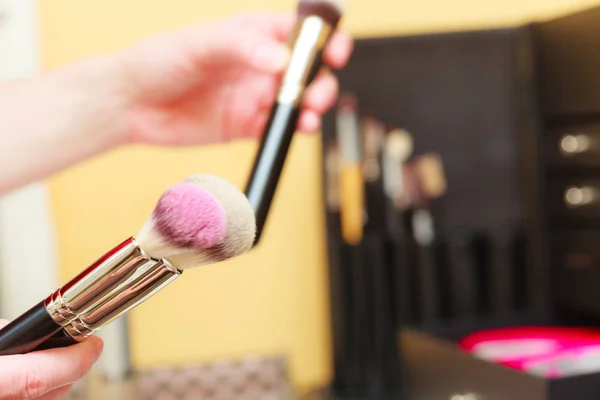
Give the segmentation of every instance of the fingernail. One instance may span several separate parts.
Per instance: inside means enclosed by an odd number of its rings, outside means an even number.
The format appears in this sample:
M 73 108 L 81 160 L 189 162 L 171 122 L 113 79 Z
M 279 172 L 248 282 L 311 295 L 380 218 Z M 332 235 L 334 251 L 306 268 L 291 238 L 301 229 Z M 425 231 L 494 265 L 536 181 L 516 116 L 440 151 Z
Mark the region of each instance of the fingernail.
M 257 68 L 273 72 L 277 72 L 283 70 L 287 65 L 289 58 L 289 50 L 285 46 L 277 44 L 269 44 L 263 46 L 257 50 L 254 56 L 254 64 Z

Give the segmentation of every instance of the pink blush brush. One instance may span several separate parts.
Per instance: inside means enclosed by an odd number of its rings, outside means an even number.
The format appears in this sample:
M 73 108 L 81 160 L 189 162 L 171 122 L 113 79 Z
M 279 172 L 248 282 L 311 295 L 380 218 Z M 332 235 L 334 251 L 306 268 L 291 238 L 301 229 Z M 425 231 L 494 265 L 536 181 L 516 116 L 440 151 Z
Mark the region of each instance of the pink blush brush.
M 189 182 L 185 182 L 174 186 L 165 192 L 153 212 L 156 227 L 160 235 L 171 240 L 173 245 L 180 247 L 207 248 L 214 246 L 222 242 L 225 237 L 227 226 L 225 211 L 221 205 L 208 191 Z
M 218 200 L 205 189 L 190 182 L 183 182 L 169 188 L 160 198 L 149 219 L 137 236 L 138 240 L 155 242 L 154 253 L 160 250 L 167 251 L 174 249 L 184 252 L 188 249 L 206 249 L 217 245 L 224 240 L 227 228 L 227 218 L 225 210 Z M 169 254 L 174 254 L 172 250 Z
M 85 270 L 19 317 L 0 330 L 0 355 L 21 354 L 33 351 L 70 345 L 84 340 L 112 321 L 145 301 L 182 275 L 185 269 L 218 262 L 241 255 L 252 247 L 256 230 L 254 213 L 245 195 L 232 184 L 225 180 L 211 175 L 194 175 L 168 189 L 160 198 L 151 214 L 136 237 L 130 237 L 106 253 Z

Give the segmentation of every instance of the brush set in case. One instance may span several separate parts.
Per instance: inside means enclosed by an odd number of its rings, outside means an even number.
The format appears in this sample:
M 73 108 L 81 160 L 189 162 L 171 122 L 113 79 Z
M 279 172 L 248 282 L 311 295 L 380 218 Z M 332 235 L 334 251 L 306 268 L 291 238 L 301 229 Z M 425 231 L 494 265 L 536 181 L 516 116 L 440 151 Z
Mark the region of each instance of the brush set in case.
M 326 399 L 506 400 L 595 399 L 600 395 L 600 136 L 600 62 L 600 36 L 594 33 L 600 21 L 600 7 L 548 21 L 498 29 L 380 38 L 357 39 L 351 63 L 338 74 L 341 92 L 337 106 L 325 116 L 323 126 L 323 166 L 334 368 L 331 386 L 313 391 L 307 398 Z

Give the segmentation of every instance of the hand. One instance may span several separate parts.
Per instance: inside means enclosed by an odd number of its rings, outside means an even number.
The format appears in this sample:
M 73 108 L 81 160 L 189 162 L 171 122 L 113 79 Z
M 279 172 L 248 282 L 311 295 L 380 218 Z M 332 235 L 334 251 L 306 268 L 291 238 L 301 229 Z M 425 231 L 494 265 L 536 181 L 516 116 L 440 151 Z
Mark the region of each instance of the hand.
M 264 128 L 270 108 L 275 101 L 277 84 L 289 59 L 289 51 L 285 45 L 295 20 L 294 13 L 251 13 L 204 24 L 180 31 L 151 38 L 123 53 L 121 57 L 128 96 L 131 121 L 129 136 L 130 141 L 166 145 L 195 145 L 240 138 L 257 138 Z M 334 103 L 338 90 L 336 78 L 329 72 L 320 74 L 307 90 L 297 128 L 306 134 L 320 130 L 320 118 Z M 324 53 L 324 61 L 330 68 L 341 68 L 346 64 L 353 48 L 350 37 L 337 30 Z
M 258 138 L 263 131 L 270 108 L 275 101 L 277 84 L 289 59 L 289 51 L 284 44 L 296 18 L 293 13 L 255 13 L 241 15 L 150 38 L 123 52 L 90 58 L 33 78 L 17 80 L 0 85 L 0 132 L 8 132 L 0 139 L 0 194 L 48 176 L 84 160 L 126 144 L 135 143 L 174 146 L 207 144 L 239 138 Z M 332 106 L 337 96 L 337 82 L 331 73 L 321 73 L 306 91 L 297 129 L 306 133 L 319 131 L 321 115 Z M 352 39 L 338 30 L 324 53 L 325 64 L 334 69 L 343 67 L 349 59 L 352 49 Z
M 23 355 L 0 356 L 0 400 L 28 400 L 32 399 L 45 400 L 57 400 L 63 398 L 69 391 L 74 383 L 83 377 L 91 368 L 101 354 L 104 343 L 97 337 L 92 337 L 84 342 L 68 347 L 34 352 Z M 7 321 L 1 321 L 0 325 L 4 326 Z

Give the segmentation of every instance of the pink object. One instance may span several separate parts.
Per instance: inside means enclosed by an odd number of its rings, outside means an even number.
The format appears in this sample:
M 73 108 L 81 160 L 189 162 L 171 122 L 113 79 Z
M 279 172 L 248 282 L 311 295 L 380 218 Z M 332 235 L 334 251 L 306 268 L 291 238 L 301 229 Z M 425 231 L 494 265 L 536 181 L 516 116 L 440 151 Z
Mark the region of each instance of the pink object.
M 600 369 L 600 360 L 598 356 L 600 352 L 600 330 L 585 328 L 541 327 L 525 326 L 498 329 L 478 332 L 467 336 L 459 342 L 459 347 L 477 357 L 519 370 L 533 373 L 548 378 L 555 378 L 587 369 Z
M 600 371 L 600 344 L 589 344 L 587 343 L 580 346 L 565 349 L 547 356 L 534 357 L 530 359 L 524 360 L 519 364 L 519 369 L 533 374 L 547 378 L 557 378 Z
M 165 241 L 181 247 L 193 247 L 199 249 L 205 249 L 221 244 L 227 234 L 227 218 L 225 210 L 215 197 L 206 190 L 190 182 L 185 182 L 174 185 L 161 196 L 153 212 L 154 222 L 157 230 L 163 237 Z

